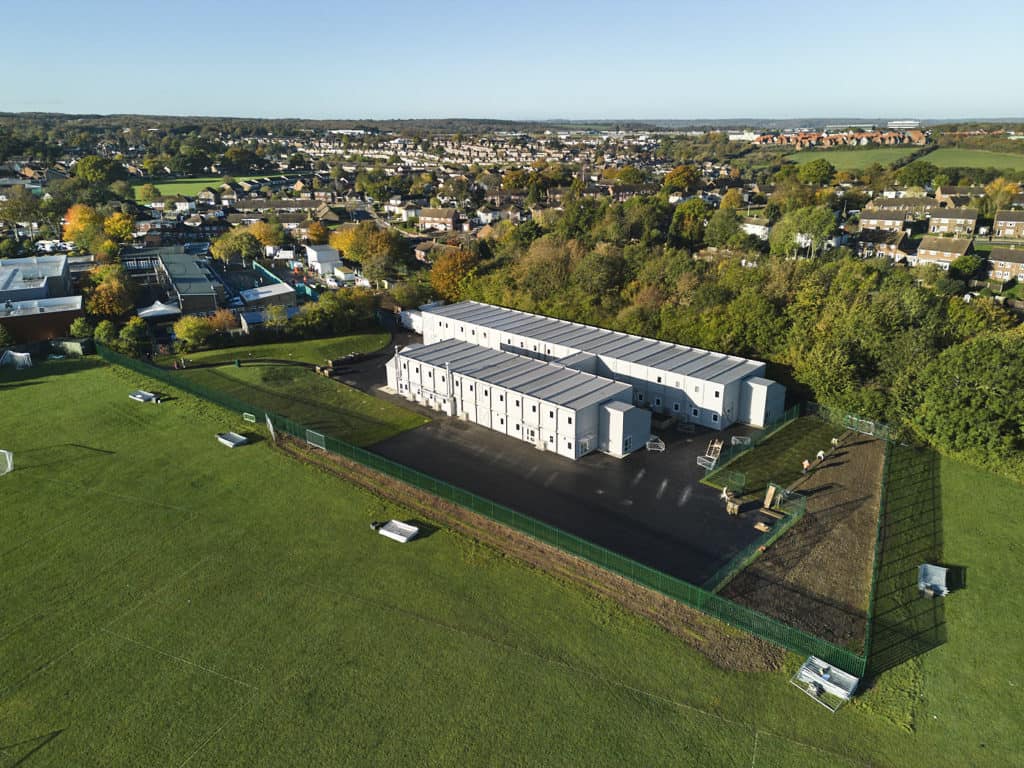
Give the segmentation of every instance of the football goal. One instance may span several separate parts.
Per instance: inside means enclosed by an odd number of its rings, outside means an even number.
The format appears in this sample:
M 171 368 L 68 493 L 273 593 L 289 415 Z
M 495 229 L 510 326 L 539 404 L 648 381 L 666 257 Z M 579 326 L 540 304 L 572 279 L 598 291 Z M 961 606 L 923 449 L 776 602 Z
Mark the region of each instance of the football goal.
M 13 471 L 14 466 L 13 461 L 13 452 L 6 450 L 0 450 L 0 477 Z

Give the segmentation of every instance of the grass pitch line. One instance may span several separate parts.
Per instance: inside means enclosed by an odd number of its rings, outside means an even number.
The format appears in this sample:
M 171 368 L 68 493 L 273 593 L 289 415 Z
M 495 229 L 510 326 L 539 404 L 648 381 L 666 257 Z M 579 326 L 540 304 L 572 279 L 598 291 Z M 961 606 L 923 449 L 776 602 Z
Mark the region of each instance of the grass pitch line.
M 755 737 L 755 751 L 759 732 L 758 728 L 749 723 L 732 719 L 717 713 L 603 676 L 589 669 L 576 666 L 566 661 L 552 657 L 443 621 L 376 598 L 370 598 L 350 593 L 344 593 L 307 582 L 304 586 L 356 602 L 406 616 L 462 635 L 470 639 L 481 640 L 498 648 L 532 658 L 550 665 L 558 666 L 577 675 L 586 676 L 609 687 L 616 688 L 680 709 L 694 712 L 730 725 L 752 730 Z M 866 763 L 855 763 L 844 755 L 776 733 L 765 731 L 766 735 L 797 746 L 813 750 L 848 765 L 869 765 Z
M 103 628 L 99 631 L 110 635 L 134 644 L 153 652 L 178 661 L 191 666 L 252 690 L 258 690 L 257 686 L 221 673 L 213 669 L 204 666 L 177 655 L 171 654 L 122 634 L 112 631 L 106 628 Z
M 751 768 L 755 768 L 759 735 L 759 732 L 755 727 L 754 732 L 754 742 L 751 763 Z
M 182 762 L 178 764 L 178 768 L 181 768 L 187 764 L 233 721 L 237 718 L 240 713 L 255 699 L 259 692 L 258 689 L 254 689 L 252 695 L 240 704 L 232 714 L 225 718 L 223 722 L 203 740 L 196 747 Z

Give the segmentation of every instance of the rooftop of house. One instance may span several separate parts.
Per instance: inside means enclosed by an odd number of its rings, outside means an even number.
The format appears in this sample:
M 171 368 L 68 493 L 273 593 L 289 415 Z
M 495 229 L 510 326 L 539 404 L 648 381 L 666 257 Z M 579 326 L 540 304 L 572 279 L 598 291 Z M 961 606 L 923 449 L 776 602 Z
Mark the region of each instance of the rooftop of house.
M 918 245 L 918 252 L 923 251 L 932 251 L 942 253 L 954 254 L 958 256 L 966 254 L 974 242 L 971 239 L 927 236 L 922 239 Z
M 989 261 L 994 262 L 1003 262 L 1024 264 L 1024 247 L 1016 248 L 1012 247 L 996 247 L 991 250 L 988 256 Z
M 1024 210 L 1000 210 L 995 214 L 994 221 L 997 222 L 1024 222 Z
M 965 220 L 975 221 L 978 217 L 978 210 L 969 208 L 948 208 L 932 212 L 932 219 Z

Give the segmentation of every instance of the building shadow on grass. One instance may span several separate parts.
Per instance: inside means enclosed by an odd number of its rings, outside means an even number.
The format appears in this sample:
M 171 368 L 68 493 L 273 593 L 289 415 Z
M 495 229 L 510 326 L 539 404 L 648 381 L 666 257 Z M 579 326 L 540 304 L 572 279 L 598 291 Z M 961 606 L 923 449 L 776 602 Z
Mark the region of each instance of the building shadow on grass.
M 12 756 L 17 755 L 17 759 L 10 763 L 11 768 L 27 764 L 30 758 L 43 749 L 62 734 L 63 729 L 58 729 L 42 736 L 33 738 L 10 744 L 0 744 L 0 750 Z M 22 748 L 28 751 L 21 753 Z
M 939 458 L 933 450 L 893 444 L 890 449 L 890 463 L 885 495 L 885 506 L 881 524 L 867 677 L 872 678 L 883 672 L 945 643 L 947 636 L 943 598 L 930 599 L 922 596 L 918 589 L 917 571 L 920 564 L 941 562 L 943 539 Z
M 115 451 L 69 442 L 46 446 L 21 450 L 15 452 L 15 469 L 30 469 L 57 466 L 63 466 L 99 457 L 116 455 Z

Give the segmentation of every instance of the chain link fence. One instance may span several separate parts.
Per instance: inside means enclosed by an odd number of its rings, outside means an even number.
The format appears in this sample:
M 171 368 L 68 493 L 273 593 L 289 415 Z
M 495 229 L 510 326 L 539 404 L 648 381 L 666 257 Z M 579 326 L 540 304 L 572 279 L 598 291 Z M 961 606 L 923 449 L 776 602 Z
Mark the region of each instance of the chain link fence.
M 704 479 L 717 486 L 728 485 L 731 489 L 735 486 L 731 483 L 725 482 L 720 475 L 724 470 L 726 466 L 740 456 L 755 448 L 780 429 L 801 416 L 801 407 L 798 403 L 787 410 L 777 419 L 767 425 L 761 430 L 748 436 L 743 436 L 723 447 L 717 461 L 713 466 L 705 470 Z M 743 478 L 745 486 L 745 475 Z
M 888 424 L 878 421 L 864 418 L 855 414 L 847 413 L 833 410 L 815 403 L 807 403 L 807 411 L 809 415 L 816 415 L 824 420 L 843 428 L 868 436 L 877 438 L 888 442 L 896 437 L 895 432 Z
M 270 421 L 276 430 L 387 475 L 486 517 L 660 593 L 739 629 L 804 656 L 814 655 L 851 674 L 862 676 L 866 668 L 866 657 L 790 626 L 754 610 L 730 601 L 708 590 L 671 576 L 550 525 L 441 480 L 331 436 L 313 432 L 314 440 L 309 442 L 311 431 L 301 424 L 191 381 L 187 377 L 120 354 L 98 344 L 98 352 L 101 358 L 205 399 L 241 414 L 249 413 Z M 786 422 L 796 417 L 800 411 L 798 407 L 787 412 Z

